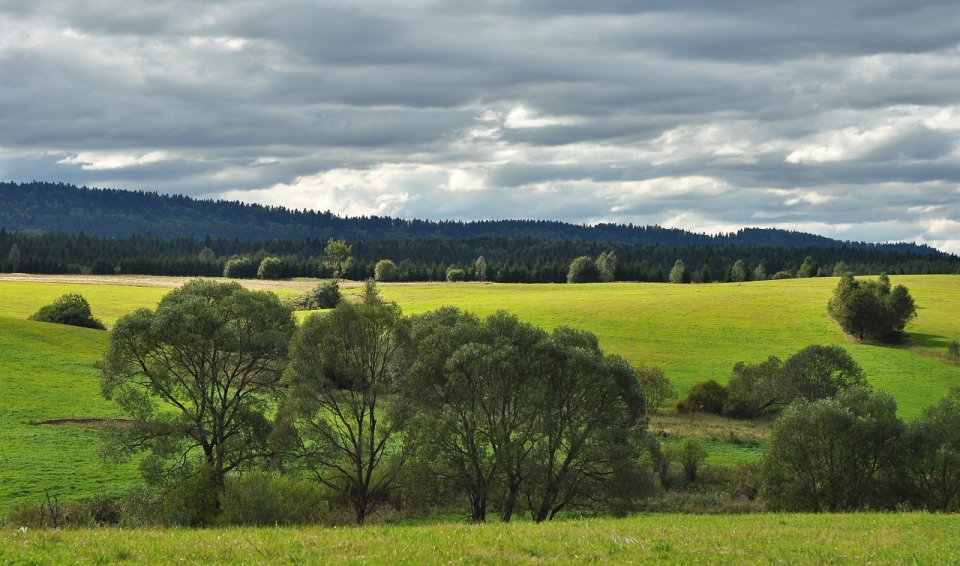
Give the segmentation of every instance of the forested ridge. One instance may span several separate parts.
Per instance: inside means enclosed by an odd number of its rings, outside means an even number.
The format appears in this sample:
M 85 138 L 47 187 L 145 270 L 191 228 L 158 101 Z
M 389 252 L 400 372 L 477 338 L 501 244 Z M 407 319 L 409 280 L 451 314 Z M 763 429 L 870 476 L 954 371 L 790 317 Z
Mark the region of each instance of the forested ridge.
M 722 245 L 833 248 L 842 247 L 938 255 L 938 250 L 925 245 L 846 242 L 806 233 L 774 229 L 746 228 L 730 234 L 707 235 L 671 228 L 614 224 L 580 225 L 544 220 L 438 221 L 370 216 L 347 218 L 324 212 L 291 209 L 232 201 L 196 199 L 181 195 L 163 195 L 151 192 L 90 188 L 60 183 L 31 182 L 27 183 L 0 183 L 0 225 L 11 231 L 61 232 L 119 238 L 149 233 L 158 238 L 205 237 L 252 240 L 345 238 L 352 241 L 433 238 L 471 239 L 482 238 L 526 238 L 644 245 L 715 246 Z

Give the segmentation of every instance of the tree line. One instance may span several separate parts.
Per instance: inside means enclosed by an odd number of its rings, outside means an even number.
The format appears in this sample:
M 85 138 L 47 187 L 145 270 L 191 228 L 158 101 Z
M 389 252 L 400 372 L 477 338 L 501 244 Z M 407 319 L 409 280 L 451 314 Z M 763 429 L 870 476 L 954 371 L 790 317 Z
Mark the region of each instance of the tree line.
M 682 264 L 677 282 L 683 282 L 684 269 L 690 282 L 749 280 L 759 278 L 804 275 L 804 262 L 808 257 L 815 258 L 820 276 L 849 271 L 859 275 L 880 273 L 903 274 L 955 273 L 960 267 L 960 258 L 951 254 L 927 254 L 846 247 L 832 248 L 721 245 L 709 246 L 620 244 L 524 237 L 485 237 L 462 239 L 433 237 L 417 239 L 361 240 L 350 241 L 353 260 L 342 276 L 348 279 L 362 281 L 375 276 L 377 262 L 387 259 L 395 264 L 398 281 L 445 281 L 450 270 L 460 270 L 462 280 L 484 280 L 511 283 L 567 283 L 572 262 L 583 256 L 595 262 L 603 256 L 604 274 L 586 274 L 596 280 L 662 282 L 671 281 L 679 258 Z M 244 240 L 206 237 L 163 239 L 146 234 L 124 238 L 103 238 L 84 234 L 13 232 L 0 228 L 0 271 L 51 274 L 128 274 L 217 277 L 224 275 L 229 264 L 231 277 L 257 278 L 260 264 L 267 257 L 276 258 L 276 277 L 332 277 L 327 264 L 326 247 L 331 239 L 273 240 Z M 485 268 L 482 274 L 475 267 L 482 256 Z

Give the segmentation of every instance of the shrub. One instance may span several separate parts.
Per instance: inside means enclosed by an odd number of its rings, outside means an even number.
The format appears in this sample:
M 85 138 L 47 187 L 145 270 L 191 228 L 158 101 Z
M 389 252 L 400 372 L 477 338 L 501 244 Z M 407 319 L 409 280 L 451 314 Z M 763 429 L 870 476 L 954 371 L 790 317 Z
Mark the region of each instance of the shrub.
M 570 266 L 567 277 L 567 283 L 586 283 L 597 282 L 600 275 L 595 263 L 589 256 L 582 256 L 575 259 Z
M 960 404 L 955 396 L 947 396 L 937 405 L 926 409 L 921 416 L 908 424 L 905 434 L 903 468 L 911 486 L 910 500 L 930 511 L 954 512 L 960 509 Z
M 234 479 L 230 479 L 226 484 L 222 498 L 222 513 L 219 519 L 220 524 L 243 526 L 289 526 L 316 523 L 329 506 L 328 501 L 330 497 L 327 491 L 316 483 L 287 476 L 264 472 L 253 472 Z
M 713 379 L 696 383 L 690 390 L 686 398 L 677 404 L 677 409 L 682 412 L 699 412 L 715 414 L 721 414 L 728 395 L 727 388 L 721 385 Z
M 281 279 L 283 265 L 280 259 L 276 257 L 265 257 L 261 262 L 257 274 L 257 278 L 261 279 L 276 280 Z
M 792 400 L 784 389 L 781 377 L 782 361 L 775 356 L 770 356 L 766 361 L 756 364 L 750 364 L 739 362 L 733 366 L 733 375 L 727 384 L 728 396 L 724 406 L 724 414 L 731 417 L 748 419 L 755 418 L 776 409 Z
M 697 473 L 704 460 L 706 459 L 708 455 L 698 438 L 686 437 L 679 444 L 676 449 L 676 456 L 681 465 L 685 476 L 688 481 L 693 482 L 697 480 Z
M 379 282 L 390 282 L 398 280 L 398 272 L 397 267 L 394 262 L 388 259 L 382 259 L 375 266 L 375 280 Z
M 256 276 L 257 270 L 257 266 L 251 258 L 232 258 L 225 263 L 223 276 L 227 278 L 252 278 Z
M 463 269 L 451 267 L 447 270 L 446 275 L 446 282 L 457 282 L 465 280 L 465 273 Z
M 786 270 L 781 270 L 773 275 L 770 279 L 775 280 L 790 279 L 794 277 L 793 276 L 790 271 Z
M 35 321 L 62 324 L 102 330 L 106 330 L 105 325 L 99 320 L 93 317 L 90 306 L 87 300 L 79 294 L 65 294 L 57 299 L 51 304 L 43 307 L 28 318 Z
M 897 404 L 888 393 L 855 388 L 842 391 L 834 398 L 810 402 L 801 400 L 789 406 L 774 425 L 770 442 L 762 461 L 762 483 L 761 494 L 773 510 L 802 511 L 840 511 L 890 508 L 892 504 L 891 477 L 897 468 L 903 424 L 896 416 Z
M 841 391 L 851 388 L 869 388 L 865 373 L 861 367 L 844 348 L 836 345 L 810 345 L 796 353 L 785 361 L 781 370 L 782 388 L 787 402 L 800 397 L 809 401 L 814 401 L 834 396 Z
M 948 354 L 952 357 L 956 358 L 960 358 L 960 344 L 957 340 L 953 340 L 949 345 L 947 349 Z
M 302 311 L 307 310 L 330 309 L 335 307 L 340 301 L 342 297 L 337 280 L 331 280 L 319 284 L 311 290 L 297 297 L 291 302 L 291 306 L 296 310 Z
M 655 414 L 665 401 L 676 396 L 676 392 L 671 382 L 665 375 L 661 368 L 649 366 L 639 366 L 636 371 L 641 388 L 644 392 L 645 406 L 645 410 L 647 414 Z

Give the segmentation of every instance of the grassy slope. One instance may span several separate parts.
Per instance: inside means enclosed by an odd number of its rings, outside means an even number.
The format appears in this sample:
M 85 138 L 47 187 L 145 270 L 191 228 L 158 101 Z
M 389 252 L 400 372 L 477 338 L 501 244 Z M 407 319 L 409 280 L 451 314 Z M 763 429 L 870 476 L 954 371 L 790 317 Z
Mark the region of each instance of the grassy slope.
M 329 563 L 374 564 L 426 564 L 459 562 L 496 564 L 543 563 L 647 563 L 670 564 L 711 563 L 736 564 L 779 563 L 825 564 L 953 563 L 960 551 L 960 540 L 954 535 L 960 526 L 960 515 L 901 514 L 773 515 L 705 516 L 677 515 L 644 515 L 623 519 L 570 520 L 538 525 L 527 522 L 481 525 L 448 524 L 415 526 L 380 526 L 338 529 L 310 528 L 301 529 L 149 530 L 126 531 L 114 529 L 67 531 L 0 531 L 0 561 L 19 564 L 112 563 L 324 564 Z
M 35 500 L 46 488 L 67 498 L 91 494 L 105 486 L 114 487 L 118 483 L 128 483 L 135 476 L 128 465 L 105 470 L 94 456 L 98 441 L 94 431 L 68 426 L 35 425 L 36 421 L 52 418 L 101 417 L 115 415 L 114 407 L 99 396 L 98 371 L 91 364 L 100 357 L 107 342 L 107 332 L 4 318 L 0 318 L 0 391 L 4 392 L 0 399 L 0 487 L 0 509 L 20 499 Z
M 612 284 L 580 285 L 457 285 L 383 286 L 382 295 L 399 303 L 408 314 L 417 313 L 452 304 L 484 316 L 502 308 L 547 329 L 564 324 L 595 331 L 605 351 L 622 355 L 631 362 L 662 366 L 682 393 L 699 380 L 715 379 L 725 384 L 736 361 L 758 362 L 773 354 L 785 358 L 810 343 L 843 344 L 864 367 L 873 386 L 893 392 L 900 404 L 900 415 L 910 419 L 960 382 L 960 369 L 905 349 L 850 343 L 824 310 L 838 279 L 822 278 L 718 285 Z M 907 329 L 917 334 L 920 345 L 942 351 L 952 339 L 960 339 L 960 276 L 904 276 L 892 278 L 892 284 L 907 284 L 919 305 L 919 319 Z
M 809 343 L 843 343 L 864 366 L 872 383 L 892 392 L 901 404 L 901 416 L 910 418 L 960 382 L 960 368 L 902 349 L 846 343 L 841 331 L 827 318 L 824 307 L 837 280 L 822 279 L 751 283 L 739 285 L 682 286 L 645 284 L 567 285 L 387 285 L 382 288 L 383 295 L 400 303 L 407 313 L 418 313 L 450 304 L 484 315 L 503 308 L 547 329 L 564 323 L 597 332 L 606 351 L 624 355 L 630 362 L 662 365 L 683 393 L 695 381 L 712 378 L 725 382 L 735 361 L 758 361 L 773 353 L 784 358 Z M 130 467 L 104 471 L 94 457 L 96 435 L 89 430 L 31 425 L 34 420 L 62 417 L 98 417 L 110 415 L 114 408 L 98 396 L 97 371 L 91 366 L 106 346 L 106 333 L 22 320 L 66 292 L 80 292 L 90 301 L 95 315 L 108 324 L 139 306 L 153 307 L 168 289 L 134 286 L 0 282 L 0 401 L 0 510 L 20 498 L 32 498 L 49 488 L 67 496 L 93 493 L 102 482 L 129 482 L 136 475 Z M 950 340 L 960 337 L 960 278 L 953 276 L 894 277 L 892 282 L 907 284 L 920 306 L 920 318 L 910 329 L 922 346 L 943 352 Z M 732 462 L 757 459 L 757 449 L 712 441 L 707 445 L 715 462 Z

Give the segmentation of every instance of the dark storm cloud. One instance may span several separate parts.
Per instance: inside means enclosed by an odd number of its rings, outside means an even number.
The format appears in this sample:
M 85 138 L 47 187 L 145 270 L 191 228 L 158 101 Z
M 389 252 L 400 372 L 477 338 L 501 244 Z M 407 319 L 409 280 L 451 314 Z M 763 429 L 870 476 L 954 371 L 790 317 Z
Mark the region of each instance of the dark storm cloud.
M 202 1 L 0 1 L 0 178 L 22 181 L 38 179 L 249 200 L 357 214 L 386 214 L 425 218 L 552 218 L 580 222 L 658 223 L 712 232 L 753 225 L 795 228 L 853 240 L 917 239 L 960 252 L 960 6 L 953 2 L 772 2 L 758 0 L 629 2 L 625 1 L 431 2 Z

